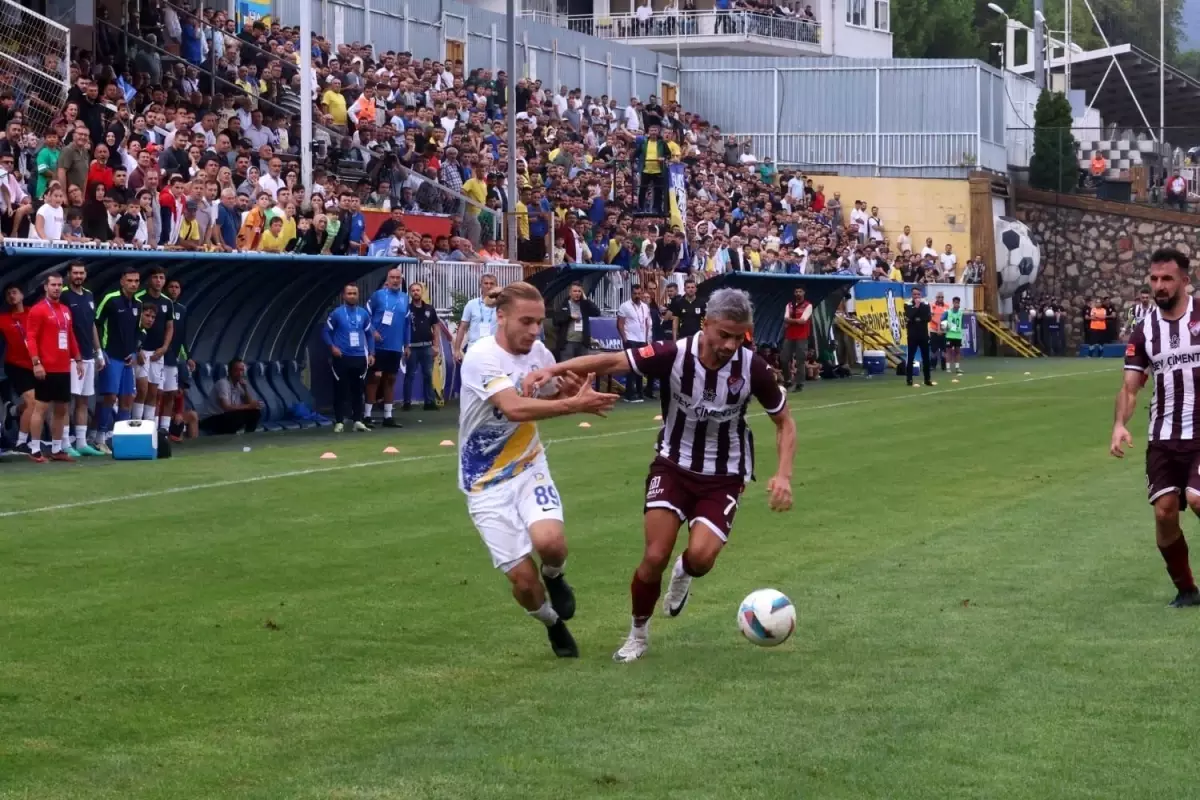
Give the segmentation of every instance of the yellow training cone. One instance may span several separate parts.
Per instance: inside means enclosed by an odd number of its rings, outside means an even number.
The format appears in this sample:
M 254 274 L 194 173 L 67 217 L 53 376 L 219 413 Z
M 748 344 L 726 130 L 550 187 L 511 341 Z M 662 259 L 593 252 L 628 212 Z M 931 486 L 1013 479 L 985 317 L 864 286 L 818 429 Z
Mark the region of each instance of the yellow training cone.
M 582 422 L 578 424 L 580 428 L 590 428 L 591 424 L 588 422 Z
M 399 452 L 398 449 L 393 446 L 387 446 L 382 452 L 385 454 L 396 454 Z
M 332 452 L 324 452 L 320 457 L 320 459 L 325 460 L 335 459 L 338 457 Z
M 451 440 L 442 440 L 439 445 L 445 447 L 450 447 L 454 446 L 454 442 Z
M 661 414 L 654 416 L 654 421 L 659 421 L 660 423 L 663 419 L 663 416 Z
M 955 378 L 950 381 L 955 384 L 959 383 L 959 379 Z
M 1026 376 L 1030 376 L 1032 373 L 1028 371 L 1027 371 L 1023 373 Z
M 989 376 L 991 375 L 985 377 L 986 380 L 993 380 L 993 376 Z

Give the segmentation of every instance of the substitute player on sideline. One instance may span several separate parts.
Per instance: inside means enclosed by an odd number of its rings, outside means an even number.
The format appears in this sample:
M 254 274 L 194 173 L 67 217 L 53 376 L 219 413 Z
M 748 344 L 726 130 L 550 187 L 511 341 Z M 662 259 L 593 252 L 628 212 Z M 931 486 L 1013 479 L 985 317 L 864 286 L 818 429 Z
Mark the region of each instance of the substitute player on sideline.
M 748 293 L 735 289 L 720 289 L 709 297 L 704 329 L 678 342 L 659 342 L 618 353 L 582 357 L 557 364 L 529 379 L 534 388 L 550 377 L 572 373 L 618 374 L 630 372 L 662 380 L 663 424 L 647 479 L 644 509 L 645 551 L 631 583 L 633 627 L 613 659 L 627 663 L 641 658 L 648 650 L 648 624 L 661 590 L 662 574 L 668 565 L 681 523 L 688 524 L 688 544 L 676 561 L 662 607 L 669 616 L 678 616 L 689 598 L 691 579 L 708 574 L 728 538 L 745 483 L 754 477 L 753 441 L 745 419 L 751 395 L 759 401 L 775 424 L 778 455 L 777 469 L 767 485 L 768 506 L 774 511 L 787 511 L 792 505 L 791 476 L 797 434 L 783 392 L 769 366 L 745 341 L 752 324 L 753 310 Z
M 575 597 L 563 574 L 567 554 L 562 506 L 540 441 L 536 421 L 577 413 L 603 414 L 613 407 L 618 396 L 596 393 L 588 382 L 563 372 L 563 380 L 535 394 L 522 389 L 526 374 L 555 364 L 552 355 L 538 339 L 546 311 L 540 291 L 528 283 L 516 282 L 500 290 L 493 289 L 498 326 L 495 336 L 482 337 L 468 349 L 463 360 L 459 432 L 459 486 L 467 496 L 468 511 L 492 557 L 494 566 L 504 571 L 511 584 L 516 602 L 546 626 L 553 653 L 560 657 L 578 657 L 578 648 L 565 623 L 575 612 Z M 531 556 L 535 550 L 541 562 L 540 573 Z
M 53 273 L 47 276 L 44 285 L 45 297 L 30 310 L 26 320 L 26 345 L 30 356 L 35 379 L 35 407 L 31 416 L 30 429 L 34 434 L 29 441 L 31 459 L 37 463 L 46 463 L 46 458 L 41 452 L 41 434 L 47 411 L 51 414 L 50 430 L 52 442 L 51 460 L 73 462 L 76 458 L 63 450 L 62 445 L 68 425 L 67 409 L 71 400 L 71 372 L 81 379 L 84 370 L 79 348 L 76 341 L 70 311 L 60 300 L 63 284 L 61 275 Z
M 61 293 L 60 301 L 70 309 L 74 334 L 79 348 L 83 366 L 82 376 L 73 370 L 71 374 L 71 393 L 74 406 L 72 419 L 75 435 L 73 453 L 68 448 L 68 455 L 99 456 L 105 455 L 102 439 L 95 447 L 88 442 L 88 419 L 90 398 L 94 397 L 97 370 L 103 368 L 103 357 L 98 330 L 96 326 L 96 306 L 93 293 L 84 286 L 87 279 L 87 267 L 83 261 L 73 261 L 68 266 L 68 288 Z
M 1157 544 L 1178 594 L 1168 606 L 1177 608 L 1200 606 L 1200 595 L 1190 567 L 1188 546 L 1179 521 L 1180 497 L 1185 496 L 1188 507 L 1200 515 L 1200 399 L 1196 369 L 1200 364 L 1200 303 L 1186 292 L 1189 281 L 1189 258 L 1173 248 L 1155 250 L 1150 259 L 1149 283 L 1156 307 L 1134 326 L 1126 348 L 1124 380 L 1116 398 L 1109 453 L 1118 458 L 1124 457 L 1124 447 L 1134 443 L 1126 426 L 1137 404 L 1137 394 L 1150 378 L 1153 382 L 1146 459 L 1146 481 L 1149 502 L 1154 509 Z
M 148 288 L 135 295 L 135 299 L 143 304 L 152 303 L 156 306 L 154 326 L 145 332 L 144 343 L 138 355 L 135 373 L 136 395 L 132 410 L 133 418 L 155 422 L 158 418 L 158 401 L 160 393 L 165 391 L 167 361 L 165 357 L 174 344 L 174 312 L 173 301 L 163 293 L 166 282 L 166 270 L 160 267 L 153 267 L 148 274 Z M 165 430 L 169 424 L 159 426 Z M 177 371 L 175 381 L 177 390 Z
M 126 267 L 120 279 L 120 290 L 105 295 L 96 310 L 96 324 L 100 333 L 104 365 L 97 377 L 97 391 L 101 396 L 96 408 L 97 430 L 97 442 L 106 444 L 112 435 L 115 412 L 116 421 L 129 420 L 135 395 L 134 364 L 137 353 L 140 304 L 133 299 L 140 283 L 140 274 L 135 267 Z

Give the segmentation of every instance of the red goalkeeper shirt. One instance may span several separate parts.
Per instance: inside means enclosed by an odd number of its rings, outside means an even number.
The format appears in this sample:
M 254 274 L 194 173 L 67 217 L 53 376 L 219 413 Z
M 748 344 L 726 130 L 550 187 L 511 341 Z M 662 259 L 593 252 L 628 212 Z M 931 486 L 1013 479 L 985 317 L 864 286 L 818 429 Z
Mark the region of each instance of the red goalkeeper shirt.
M 80 352 L 74 334 L 71 313 L 68 307 L 61 303 L 53 303 L 46 299 L 39 302 L 30 309 L 25 324 L 26 344 L 31 360 L 40 358 L 47 373 L 66 373 L 71 369 L 72 361 L 80 358 Z

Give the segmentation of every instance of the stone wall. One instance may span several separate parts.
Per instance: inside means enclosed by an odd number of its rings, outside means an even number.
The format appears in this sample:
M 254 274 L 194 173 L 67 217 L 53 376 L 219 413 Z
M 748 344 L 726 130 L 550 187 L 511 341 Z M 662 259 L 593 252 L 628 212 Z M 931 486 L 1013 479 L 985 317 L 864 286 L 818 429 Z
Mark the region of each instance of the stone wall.
M 1035 296 L 1056 298 L 1067 304 L 1069 322 L 1068 339 L 1072 346 L 1080 340 L 1081 328 L 1078 311 L 1094 298 L 1110 298 L 1123 309 L 1145 284 L 1150 254 L 1159 247 L 1173 246 L 1194 259 L 1200 254 L 1200 216 L 1151 208 L 1022 189 L 1016 191 L 1015 216 L 1027 224 L 1034 239 L 1041 247 L 1042 260 L 1037 278 L 1028 289 Z

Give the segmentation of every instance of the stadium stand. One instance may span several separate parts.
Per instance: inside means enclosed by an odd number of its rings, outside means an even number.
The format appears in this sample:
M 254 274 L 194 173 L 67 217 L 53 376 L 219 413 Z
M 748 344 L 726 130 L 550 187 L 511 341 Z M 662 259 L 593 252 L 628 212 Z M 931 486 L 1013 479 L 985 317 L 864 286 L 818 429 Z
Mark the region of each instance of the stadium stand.
M 827 196 L 818 180 L 755 158 L 748 143 L 731 139 L 675 103 L 596 97 L 523 79 L 509 89 L 507 76 L 475 68 L 314 37 L 316 167 L 312 188 L 299 183 L 299 36 L 297 28 L 255 22 L 238 31 L 222 10 L 195 11 L 167 2 L 131 3 L 129 19 L 98 21 L 96 49 L 71 52 L 68 91 L 60 114 L 39 126 L 30 94 L 1 93 L 0 230 L 5 238 L 4 276 L 32 294 L 45 270 L 84 256 L 96 294 L 113 289 L 122 266 L 164 264 L 183 281 L 192 304 L 189 348 L 199 365 L 190 400 L 195 406 L 231 357 L 243 357 L 266 405 L 264 427 L 289 427 L 289 408 L 315 402 L 306 348 L 314 327 L 345 281 L 362 281 L 367 295 L 388 265 L 402 264 L 408 280 L 420 279 L 443 316 L 474 295 L 480 274 L 491 271 L 505 282 L 530 275 L 552 299 L 582 275 L 603 311 L 614 312 L 636 282 L 654 284 L 662 302 L 668 284 L 692 274 L 706 290 L 729 283 L 752 289 L 760 302 L 759 343 L 774 344 L 790 289 L 770 277 L 805 281 L 812 301 L 829 298 L 827 323 L 842 298 L 834 289 L 862 280 L 979 282 L 979 261 L 947 258 L 940 244 L 922 249 L 900 220 L 881 220 L 866 201 Z M 504 125 L 510 97 L 518 114 L 519 187 L 506 187 Z M 503 261 L 503 221 L 514 216 L 522 265 Z

